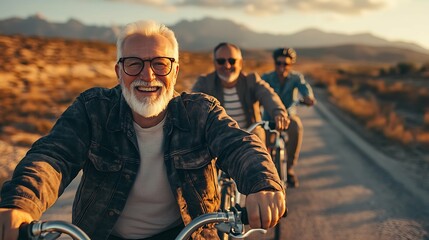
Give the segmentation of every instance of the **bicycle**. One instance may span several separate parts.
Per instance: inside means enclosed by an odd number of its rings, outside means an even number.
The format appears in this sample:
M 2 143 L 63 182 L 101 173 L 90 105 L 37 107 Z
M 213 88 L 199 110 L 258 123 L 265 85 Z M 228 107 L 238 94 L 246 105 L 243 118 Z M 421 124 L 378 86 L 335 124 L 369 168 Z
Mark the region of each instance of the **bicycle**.
M 275 123 L 271 121 L 261 121 L 252 124 L 246 131 L 251 132 L 258 126 L 262 126 L 266 134 L 266 145 L 268 152 L 269 152 L 276 167 L 281 180 L 286 184 L 286 171 L 287 167 L 286 154 L 287 135 L 281 133 L 275 129 Z
M 281 180 L 284 182 L 285 186 L 287 186 L 287 166 L 286 151 L 286 147 L 288 143 L 288 134 L 284 131 L 280 132 L 275 129 L 275 123 L 271 121 L 261 121 L 253 124 L 246 130 L 251 133 L 257 126 L 262 126 L 265 132 L 266 136 L 266 146 L 274 162 Z M 288 108 L 288 113 L 291 108 L 301 105 L 307 105 L 303 99 L 298 99 L 293 102 Z
M 279 176 L 285 187 L 287 186 L 287 180 L 286 173 L 287 165 L 286 154 L 287 135 L 275 130 L 275 123 L 270 121 L 261 121 L 253 124 L 246 130 L 251 133 L 257 126 L 262 126 L 266 134 L 266 145 L 267 149 L 270 154 L 275 165 Z M 279 240 L 281 235 L 281 227 L 280 222 L 275 226 L 274 233 L 274 240 Z
M 240 203 L 241 194 L 238 190 L 235 181 L 226 173 L 222 171 L 220 171 L 218 177 L 218 181 L 221 191 L 220 189 L 221 195 L 221 199 L 220 210 L 223 211 L 227 211 L 231 209 L 232 208 L 238 208 L 240 207 L 239 203 Z M 221 230 L 219 232 L 218 230 L 218 235 L 221 240 L 226 240 L 230 239 L 230 235 L 226 234 Z
M 251 229 L 246 232 L 244 226 L 247 222 L 247 212 L 245 208 L 238 209 L 234 207 L 227 211 L 223 211 L 212 213 L 206 213 L 192 220 L 178 235 L 174 240 L 186 240 L 190 238 L 193 232 L 204 225 L 214 223 L 217 228 L 232 237 L 239 239 L 243 239 L 257 232 L 264 234 L 268 231 L 264 229 Z M 76 240 L 91 240 L 83 231 L 76 226 L 66 221 L 34 221 L 30 223 L 21 225 L 19 232 L 19 240 L 26 240 L 30 239 L 35 240 L 41 239 L 48 240 L 58 239 L 62 233 Z

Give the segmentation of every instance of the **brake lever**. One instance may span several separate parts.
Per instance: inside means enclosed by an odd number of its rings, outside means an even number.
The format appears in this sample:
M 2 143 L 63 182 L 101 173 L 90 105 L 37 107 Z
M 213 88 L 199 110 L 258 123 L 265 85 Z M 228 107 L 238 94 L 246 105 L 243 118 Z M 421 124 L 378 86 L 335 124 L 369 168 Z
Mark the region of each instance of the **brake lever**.
M 263 229 L 252 229 L 248 230 L 245 234 L 240 234 L 242 233 L 235 235 L 234 233 L 230 233 L 229 236 L 234 237 L 232 238 L 243 239 L 249 236 L 254 233 L 258 232 L 262 234 L 266 234 L 267 232 L 267 230 Z

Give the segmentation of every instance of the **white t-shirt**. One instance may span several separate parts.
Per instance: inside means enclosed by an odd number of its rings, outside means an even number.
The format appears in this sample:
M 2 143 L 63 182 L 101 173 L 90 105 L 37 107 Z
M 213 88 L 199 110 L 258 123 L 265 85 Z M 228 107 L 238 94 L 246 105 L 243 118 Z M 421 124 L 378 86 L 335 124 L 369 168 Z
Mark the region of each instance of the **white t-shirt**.
M 134 123 L 134 128 L 136 132 L 139 147 L 141 163 L 136 180 L 128 198 L 125 207 L 113 229 L 113 234 L 123 238 L 144 238 L 149 237 L 175 226 L 182 222 L 178 205 L 172 193 L 168 179 L 164 162 L 163 143 L 163 129 L 165 119 L 160 124 L 150 128 L 142 128 L 136 123 Z

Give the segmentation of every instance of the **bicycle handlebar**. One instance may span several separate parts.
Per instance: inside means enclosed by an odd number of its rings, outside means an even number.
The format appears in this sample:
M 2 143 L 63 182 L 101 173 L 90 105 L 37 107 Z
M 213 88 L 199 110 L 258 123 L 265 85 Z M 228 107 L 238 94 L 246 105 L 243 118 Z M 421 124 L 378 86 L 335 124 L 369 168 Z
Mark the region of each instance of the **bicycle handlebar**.
M 208 213 L 200 216 L 191 221 L 179 234 L 174 240 L 184 240 L 189 238 L 193 232 L 204 225 L 211 223 L 215 223 L 217 229 L 229 234 L 235 238 L 245 238 L 254 233 L 255 232 L 260 232 L 265 234 L 268 231 L 264 229 L 252 229 L 246 232 L 243 225 L 248 224 L 247 213 L 245 208 L 238 209 L 234 208 L 230 210 L 223 212 Z M 90 238 L 79 228 L 71 223 L 64 221 L 34 221 L 27 224 L 22 224 L 19 229 L 19 240 L 38 239 L 56 239 L 63 233 L 76 240 L 90 240 Z
M 63 232 L 76 240 L 90 240 L 86 233 L 76 226 L 72 224 L 65 221 L 32 221 L 34 222 L 22 224 L 19 229 L 19 236 L 18 240 L 35 239 L 41 239 L 40 237 L 44 234 L 46 234 L 43 239 L 57 239 Z
M 182 240 L 190 238 L 193 232 L 199 228 L 206 224 L 213 223 L 217 223 L 216 228 L 221 231 L 227 233 L 236 239 L 243 239 L 256 232 L 259 232 L 264 234 L 268 231 L 264 229 L 251 229 L 246 232 L 245 233 L 244 224 L 248 224 L 247 212 L 245 208 L 240 208 L 240 210 L 233 208 L 232 210 L 224 212 L 210 213 L 202 215 L 196 218 L 181 231 L 175 240 Z
M 245 130 L 250 133 L 251 132 L 257 128 L 255 127 L 261 126 L 266 130 L 275 130 L 275 123 L 274 121 L 270 121 L 262 120 L 263 121 L 256 122 L 252 124 L 246 129 Z

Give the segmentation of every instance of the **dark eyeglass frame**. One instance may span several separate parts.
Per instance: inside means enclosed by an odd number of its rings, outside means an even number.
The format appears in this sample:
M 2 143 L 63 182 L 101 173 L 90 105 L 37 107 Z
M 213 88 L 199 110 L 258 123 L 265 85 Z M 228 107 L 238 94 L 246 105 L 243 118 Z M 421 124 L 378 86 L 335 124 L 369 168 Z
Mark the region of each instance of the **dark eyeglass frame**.
M 146 59 L 144 60 L 140 58 L 136 57 L 123 57 L 118 60 L 118 63 L 121 63 L 123 70 L 127 75 L 131 76 L 135 76 L 139 75 L 144 68 L 145 64 L 145 62 L 149 62 L 149 64 L 151 68 L 155 75 L 160 76 L 166 76 L 170 74 L 173 68 L 173 63 L 175 62 L 175 58 L 169 57 L 155 57 L 150 59 Z M 125 65 L 125 61 L 128 59 L 133 59 L 137 60 L 141 62 L 141 69 L 136 73 L 130 74 L 128 71 L 127 73 L 127 68 Z M 166 59 L 170 61 L 170 66 L 168 72 L 160 74 L 159 70 L 154 67 L 153 64 L 154 60 L 159 60 L 162 59 Z
M 281 61 L 275 61 L 275 65 L 278 66 L 287 66 L 292 65 L 292 63 L 288 63 Z
M 224 65 L 228 60 L 228 63 L 232 66 L 236 64 L 234 63 L 236 63 L 238 59 L 232 58 L 227 58 L 229 59 L 223 58 L 217 58 L 215 59 L 218 65 Z

